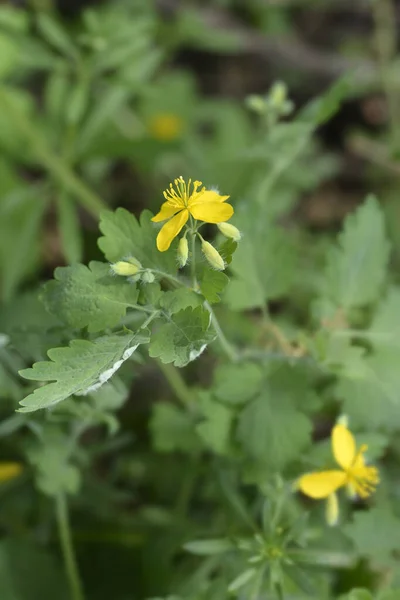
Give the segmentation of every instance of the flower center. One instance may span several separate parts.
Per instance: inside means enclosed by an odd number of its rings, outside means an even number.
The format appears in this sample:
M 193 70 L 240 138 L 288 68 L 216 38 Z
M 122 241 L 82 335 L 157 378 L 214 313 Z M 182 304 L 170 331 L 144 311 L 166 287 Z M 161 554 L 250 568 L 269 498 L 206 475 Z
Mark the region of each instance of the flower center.
M 165 199 L 174 206 L 182 208 L 187 208 L 190 200 L 192 200 L 200 195 L 205 191 L 205 187 L 201 188 L 198 192 L 198 188 L 203 184 L 199 181 L 193 181 L 193 189 L 191 192 L 192 181 L 190 178 L 187 184 L 182 176 L 174 180 L 174 186 L 171 182 L 169 188 L 163 192 Z
M 374 492 L 379 481 L 378 471 L 375 467 L 365 466 L 363 454 L 367 451 L 367 445 L 362 445 L 353 462 L 350 468 L 346 471 L 349 485 L 353 486 L 355 491 L 361 498 L 365 498 L 369 496 Z
M 347 471 L 348 482 L 353 486 L 356 493 L 362 498 L 366 498 L 374 492 L 379 481 L 378 471 L 375 467 L 363 466 L 364 467 L 352 468 Z

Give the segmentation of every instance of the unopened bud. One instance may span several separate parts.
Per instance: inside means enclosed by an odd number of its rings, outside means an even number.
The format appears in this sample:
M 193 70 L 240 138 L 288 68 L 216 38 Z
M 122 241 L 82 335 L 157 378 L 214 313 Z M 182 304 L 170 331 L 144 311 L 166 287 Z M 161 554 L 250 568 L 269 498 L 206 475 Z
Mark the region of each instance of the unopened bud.
M 178 245 L 177 256 L 178 263 L 180 268 L 183 268 L 186 264 L 188 260 L 189 249 L 188 248 L 188 243 L 186 237 L 182 237 L 180 240 Z
M 136 275 L 140 271 L 142 267 L 141 263 L 134 258 L 132 256 L 131 258 L 111 264 L 111 268 L 114 273 L 118 275 L 128 277 Z
M 212 267 L 213 268 L 220 271 L 225 269 L 225 264 L 223 259 L 219 253 L 209 242 L 202 240 L 202 250 L 207 260 Z
M 141 278 L 142 282 L 147 283 L 153 283 L 155 279 L 155 277 L 151 270 L 146 270 L 142 273 Z
M 229 223 L 224 222 L 222 223 L 218 223 L 217 225 L 219 229 L 224 236 L 228 238 L 231 238 L 233 241 L 238 242 L 241 238 L 241 233 L 238 228 L 233 225 Z
M 277 107 L 281 107 L 285 102 L 287 98 L 287 87 L 285 83 L 278 81 L 273 84 L 273 85 L 270 91 L 270 99 L 273 105 Z
M 266 109 L 266 104 L 265 99 L 260 96 L 256 95 L 251 95 L 246 98 L 246 103 L 248 108 L 253 111 L 260 114 L 264 113 Z
M 330 526 L 334 526 L 337 524 L 339 516 L 339 506 L 337 494 L 334 492 L 327 497 L 326 510 L 326 515 L 325 513 L 327 524 Z

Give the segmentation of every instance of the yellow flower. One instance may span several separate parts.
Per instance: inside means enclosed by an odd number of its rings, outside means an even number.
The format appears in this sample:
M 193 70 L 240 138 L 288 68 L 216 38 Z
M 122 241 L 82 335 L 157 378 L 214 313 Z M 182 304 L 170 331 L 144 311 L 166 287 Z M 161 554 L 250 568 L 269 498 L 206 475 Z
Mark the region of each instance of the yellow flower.
M 191 178 L 187 184 L 181 177 L 174 181 L 176 190 L 171 182 L 170 188 L 164 191 L 163 194 L 166 200 L 163 204 L 159 213 L 152 218 L 152 221 L 157 222 L 167 221 L 161 229 L 157 237 L 157 247 L 159 251 L 163 252 L 168 249 L 172 241 L 180 232 L 188 220 L 190 215 L 197 220 L 203 221 L 209 223 L 220 223 L 229 220 L 232 216 L 234 211 L 230 204 L 224 203 L 230 196 L 221 196 L 218 192 L 201 187 L 202 183 L 195 180 L 191 191 Z
M 315 473 L 309 473 L 302 476 L 297 483 L 297 487 L 306 495 L 315 499 L 328 499 L 328 514 L 333 525 L 338 511 L 335 498 L 332 497 L 339 488 L 346 486 L 352 493 L 364 498 L 372 494 L 379 482 L 378 470 L 374 467 L 366 465 L 364 455 L 368 447 L 364 444 L 357 450 L 354 437 L 345 425 L 338 423 L 332 430 L 332 448 L 334 457 L 341 469 L 323 471 Z
M 22 472 L 23 468 L 21 463 L 16 462 L 0 462 L 0 482 L 4 482 L 14 478 L 18 476 Z
M 160 113 L 153 116 L 148 123 L 148 128 L 152 137 L 160 141 L 170 141 L 176 139 L 181 134 L 184 127 L 183 120 L 178 115 L 171 113 Z

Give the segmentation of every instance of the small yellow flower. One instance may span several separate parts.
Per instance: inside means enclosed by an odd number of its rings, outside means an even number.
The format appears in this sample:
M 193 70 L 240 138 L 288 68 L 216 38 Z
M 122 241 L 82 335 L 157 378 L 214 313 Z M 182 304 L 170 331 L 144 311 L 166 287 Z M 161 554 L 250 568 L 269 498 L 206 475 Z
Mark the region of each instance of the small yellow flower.
M 22 472 L 23 468 L 22 464 L 17 462 L 0 462 L 0 482 L 4 482 L 14 478 L 18 476 Z
M 181 117 L 173 113 L 160 113 L 153 116 L 148 123 L 148 129 L 151 136 L 160 141 L 170 141 L 179 137 L 182 132 L 184 127 L 184 123 Z
M 163 204 L 159 213 L 152 218 L 152 221 L 157 222 L 167 221 L 161 229 L 157 237 L 157 247 L 160 252 L 167 251 L 172 241 L 180 232 L 188 220 L 190 215 L 197 220 L 215 224 L 227 221 L 232 217 L 234 211 L 232 206 L 225 202 L 230 196 L 221 196 L 218 192 L 201 187 L 202 183 L 199 181 L 193 181 L 193 188 L 191 191 L 191 178 L 187 184 L 182 177 L 174 180 L 176 190 L 171 182 L 170 188 L 164 191 L 163 194 L 166 200 Z
M 364 444 L 357 450 L 354 437 L 345 425 L 340 423 L 335 425 L 332 432 L 332 448 L 334 457 L 341 469 L 324 471 L 306 474 L 301 477 L 297 483 L 297 487 L 306 495 L 315 499 L 328 499 L 329 504 L 328 508 L 329 520 L 333 523 L 337 518 L 338 509 L 333 495 L 340 488 L 344 486 L 353 491 L 361 498 L 365 498 L 372 494 L 379 482 L 378 470 L 374 467 L 366 465 L 364 455 L 368 447 Z

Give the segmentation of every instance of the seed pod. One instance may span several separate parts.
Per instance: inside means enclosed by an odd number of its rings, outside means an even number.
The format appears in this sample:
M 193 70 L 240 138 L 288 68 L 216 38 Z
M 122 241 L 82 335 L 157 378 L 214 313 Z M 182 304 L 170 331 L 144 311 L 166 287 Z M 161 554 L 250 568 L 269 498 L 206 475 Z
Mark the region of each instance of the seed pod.
M 129 259 L 122 261 L 118 261 L 115 263 L 111 264 L 111 268 L 113 272 L 117 275 L 129 277 L 135 275 L 139 272 L 141 268 L 141 264 L 136 259 Z
M 209 242 L 202 240 L 202 250 L 205 256 L 211 267 L 217 270 L 221 271 L 225 269 L 225 264 L 223 259 L 219 253 Z
M 182 237 L 180 240 L 178 245 L 177 256 L 178 263 L 180 268 L 182 268 L 187 264 L 188 258 L 189 253 L 188 244 L 186 237 Z
M 229 223 L 224 222 L 222 223 L 218 223 L 217 225 L 222 234 L 226 237 L 232 239 L 236 242 L 238 242 L 241 238 L 241 233 L 238 228 L 233 225 Z

